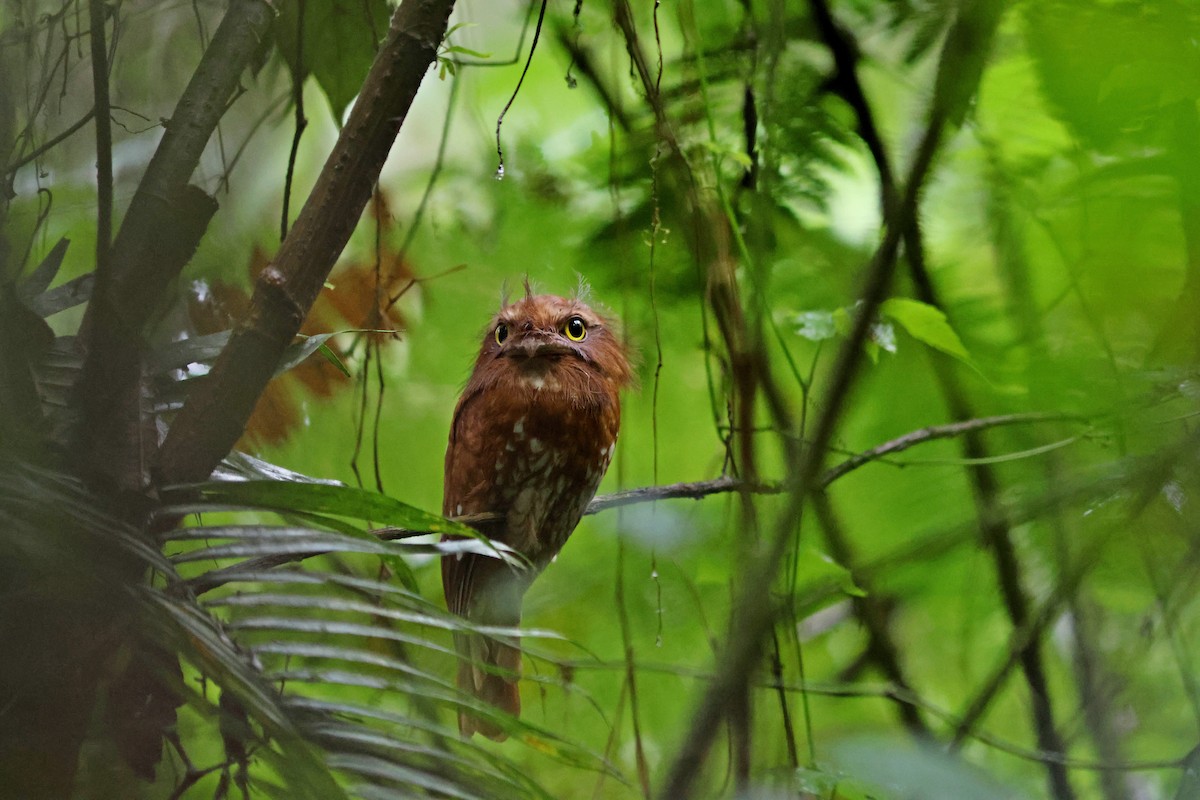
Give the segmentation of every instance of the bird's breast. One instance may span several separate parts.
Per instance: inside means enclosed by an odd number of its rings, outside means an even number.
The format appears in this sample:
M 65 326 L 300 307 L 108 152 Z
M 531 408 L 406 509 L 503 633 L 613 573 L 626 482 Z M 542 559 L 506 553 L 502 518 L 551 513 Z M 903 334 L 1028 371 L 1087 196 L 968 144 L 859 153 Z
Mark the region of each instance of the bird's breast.
M 494 419 L 495 433 L 493 441 L 505 443 L 495 453 L 493 493 L 493 508 L 506 514 L 506 543 L 535 560 L 552 556 L 563 544 L 593 496 L 612 458 L 619 421 L 616 406 L 579 404 L 557 392 L 543 390 L 527 403 L 516 405 L 513 414 Z

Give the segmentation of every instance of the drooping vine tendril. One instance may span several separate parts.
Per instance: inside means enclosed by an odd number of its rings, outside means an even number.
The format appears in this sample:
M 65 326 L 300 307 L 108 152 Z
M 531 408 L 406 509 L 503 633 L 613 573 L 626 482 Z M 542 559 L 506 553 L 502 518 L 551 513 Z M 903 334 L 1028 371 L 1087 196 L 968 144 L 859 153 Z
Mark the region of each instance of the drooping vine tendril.
M 495 176 L 497 180 L 503 179 L 505 173 L 503 152 L 501 142 L 501 127 L 505 116 L 514 102 L 520 90 L 531 63 L 539 41 L 547 5 L 547 0 L 542 0 L 532 42 L 530 51 L 520 77 L 512 94 L 497 119 L 496 134 L 496 140 L 498 160 L 498 166 Z

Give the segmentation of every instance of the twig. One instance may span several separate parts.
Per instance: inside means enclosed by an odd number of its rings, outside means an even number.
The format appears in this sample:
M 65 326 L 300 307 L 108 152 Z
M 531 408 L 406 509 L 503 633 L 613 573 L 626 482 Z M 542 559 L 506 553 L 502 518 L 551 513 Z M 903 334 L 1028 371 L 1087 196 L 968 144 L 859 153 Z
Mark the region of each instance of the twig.
M 954 437 L 996 427 L 1028 423 L 1071 420 L 1084 421 L 1080 417 L 1063 413 L 1031 412 L 986 417 L 927 427 L 914 431 L 853 456 L 824 473 L 821 480 L 824 487 L 837 479 L 867 463 L 904 450 L 922 442 Z
M 305 22 L 306 0 L 300 0 L 297 4 L 296 65 L 292 78 L 293 83 L 294 131 L 286 169 L 280 223 L 280 242 L 286 238 L 290 213 L 290 206 L 295 166 L 302 137 L 308 125 L 304 104 L 304 86 L 308 75 L 304 60 Z
M 95 115 L 95 106 L 86 112 L 81 118 L 59 134 L 7 166 L 5 170 L 5 177 L 14 175 L 18 170 L 37 159 L 84 127 Z
M 496 173 L 497 180 L 503 178 L 505 174 L 504 159 L 501 141 L 501 127 L 507 113 L 517 98 L 537 48 L 547 6 L 547 0 L 542 0 L 534 32 L 531 48 L 520 76 L 511 95 L 498 116 L 495 131 L 498 165 Z
M 613 93 L 598 73 L 590 51 L 580 44 L 576 35 L 560 23 L 554 30 L 559 44 L 570 56 L 572 64 L 595 90 L 603 106 L 609 113 L 623 132 L 631 131 L 631 121 L 618 96 Z

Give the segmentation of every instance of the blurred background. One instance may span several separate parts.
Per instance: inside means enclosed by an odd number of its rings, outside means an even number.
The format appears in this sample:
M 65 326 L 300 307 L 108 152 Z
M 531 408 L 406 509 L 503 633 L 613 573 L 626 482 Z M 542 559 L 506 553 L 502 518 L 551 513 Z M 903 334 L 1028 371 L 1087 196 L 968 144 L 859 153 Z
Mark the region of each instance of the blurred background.
M 526 639 L 524 719 L 538 729 L 485 749 L 556 797 L 639 797 L 662 785 L 692 729 L 694 710 L 731 639 L 731 609 L 754 555 L 782 529 L 789 540 L 768 596 L 778 613 L 744 701 L 696 772 L 696 797 L 1200 797 L 1184 759 L 1200 740 L 1200 544 L 1194 500 L 1200 314 L 1200 10 L 1186 0 L 977 3 L 950 0 L 533 4 L 477 1 L 456 3 L 449 33 L 408 114 L 374 196 L 302 332 L 328 334 L 328 358 L 315 355 L 269 384 L 238 449 L 301 474 L 361 487 L 434 513 L 441 507 L 442 463 L 452 411 L 490 317 L 526 277 L 539 292 L 585 295 L 619 322 L 638 363 L 639 387 L 625 395 L 620 445 L 600 493 L 734 475 L 773 485 L 794 473 L 790 455 L 829 409 L 827 392 L 887 225 L 906 229 L 888 301 L 875 309 L 854 387 L 838 404 L 824 468 L 891 442 L 790 518 L 786 496 L 737 492 L 637 504 L 587 517 L 526 598 L 524 624 L 563 637 Z M 276 21 L 191 179 L 220 206 L 149 336 L 155 347 L 229 328 L 246 309 L 253 278 L 272 258 L 323 166 L 394 8 L 382 0 L 279 0 Z M 69 239 L 55 286 L 94 269 L 97 203 L 93 125 L 37 152 L 93 108 L 86 3 L 8 0 L 0 6 L 1 141 L 7 154 L 2 277 L 13 282 Z M 115 205 L 119 220 L 226 5 L 220 2 L 108 2 Z M 177 736 L 195 764 L 222 762 L 223 738 L 201 705 L 180 710 Z M 147 797 L 220 795 L 221 768 L 183 787 L 180 754 L 169 748 Z M 396 689 L 328 683 L 296 690 L 399 713 L 415 701 Z M 448 680 L 454 668 L 448 632 L 431 630 L 405 662 Z M 929 127 L 944 130 L 908 223 L 896 211 Z M 304 562 L 339 575 L 391 579 L 378 556 L 346 553 Z M 248 581 L 204 596 L 217 621 L 263 612 L 219 600 L 272 588 Z M 406 556 L 420 596 L 442 605 L 435 553 Z M 74 334 L 83 315 L 80 306 L 47 318 L 56 336 Z M 321 656 L 263 654 L 263 663 L 319 668 Z M 184 658 L 184 682 L 195 689 L 205 667 Z M 180 563 L 185 578 L 228 561 Z M 319 605 L 290 614 L 320 620 L 336 610 Z M 753 354 L 753 389 L 737 365 Z M 107 793 L 81 778 L 82 797 Z

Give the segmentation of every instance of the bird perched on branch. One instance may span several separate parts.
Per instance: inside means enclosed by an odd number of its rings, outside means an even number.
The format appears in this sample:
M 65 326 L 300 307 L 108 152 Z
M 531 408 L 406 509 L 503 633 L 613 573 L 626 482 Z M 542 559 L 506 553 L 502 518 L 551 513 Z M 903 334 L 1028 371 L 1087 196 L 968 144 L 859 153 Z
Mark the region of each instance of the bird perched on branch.
M 631 368 L 623 345 L 610 323 L 578 299 L 532 294 L 527 284 L 524 298 L 503 306 L 486 329 L 476 363 L 455 410 L 445 462 L 443 513 L 448 516 L 494 513 L 497 521 L 479 526 L 483 534 L 512 548 L 529 562 L 528 569 L 518 569 L 496 558 L 469 553 L 442 556 L 442 578 L 448 609 L 480 626 L 518 627 L 523 595 L 537 575 L 556 556 L 579 521 L 611 461 L 620 423 L 619 391 L 631 382 Z M 517 637 L 456 633 L 459 688 L 514 716 L 519 714 L 520 649 Z M 494 721 L 460 711 L 458 724 L 464 737 L 477 732 L 499 741 L 507 737 L 503 728 Z

